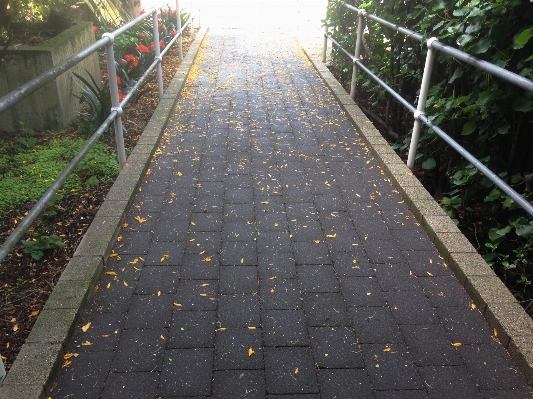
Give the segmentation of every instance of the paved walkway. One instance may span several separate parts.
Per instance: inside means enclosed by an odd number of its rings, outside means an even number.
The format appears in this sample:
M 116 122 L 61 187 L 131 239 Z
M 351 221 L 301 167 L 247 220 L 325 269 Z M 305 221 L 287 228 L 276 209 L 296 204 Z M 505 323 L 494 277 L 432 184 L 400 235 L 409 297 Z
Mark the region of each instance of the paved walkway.
M 531 392 L 477 309 L 441 258 L 333 98 L 291 37 L 228 30 L 209 33 L 174 115 L 87 310 L 78 327 L 69 352 L 74 354 L 59 372 L 51 398 L 279 398 L 379 398 L 526 398 Z

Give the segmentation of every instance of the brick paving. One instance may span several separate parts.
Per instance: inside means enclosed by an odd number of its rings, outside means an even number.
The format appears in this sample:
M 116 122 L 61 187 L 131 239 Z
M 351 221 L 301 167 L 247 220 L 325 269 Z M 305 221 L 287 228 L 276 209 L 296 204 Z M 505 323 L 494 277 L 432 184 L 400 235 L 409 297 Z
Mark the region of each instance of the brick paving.
M 60 370 L 52 389 L 52 399 L 101 398 L 294 398 L 302 399 L 407 398 L 530 398 L 530 389 L 469 298 L 366 147 L 293 39 L 287 34 L 245 34 L 238 30 L 222 30 L 209 33 L 143 184 L 69 348 L 71 363 Z

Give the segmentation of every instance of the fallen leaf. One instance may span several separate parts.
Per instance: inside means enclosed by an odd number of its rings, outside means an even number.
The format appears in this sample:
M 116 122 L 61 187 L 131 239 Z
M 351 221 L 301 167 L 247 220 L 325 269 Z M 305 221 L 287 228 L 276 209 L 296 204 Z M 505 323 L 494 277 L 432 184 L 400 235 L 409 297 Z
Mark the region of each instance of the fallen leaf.
M 178 307 L 182 307 L 182 304 L 176 303 L 174 303 L 174 306 Z
M 477 307 L 475 303 L 472 303 L 471 305 L 471 309 L 476 309 Z
M 161 296 L 161 291 L 158 291 L 157 294 L 158 297 Z
M 109 275 L 116 276 L 116 272 L 112 271 L 108 271 L 104 274 Z
M 164 254 L 162 258 L 160 260 L 160 262 L 166 261 L 165 260 L 170 258 L 170 255 L 166 254 Z
M 248 355 L 249 357 L 255 354 L 255 351 L 251 348 L 249 348 L 248 351 Z
M 299 370 L 297 367 L 294 372 L 294 374 L 298 374 Z
M 495 337 L 499 336 L 498 335 L 497 329 L 495 328 L 494 327 L 493 332 Z
M 165 337 L 162 335 L 160 335 L 160 338 L 163 340 L 165 340 Z
M 200 296 L 205 297 L 208 295 L 205 293 L 201 293 Z
M 16 331 L 14 332 L 18 331 L 19 328 L 17 324 L 16 323 L 13 327 L 13 331 Z
M 123 285 L 127 287 L 128 287 L 128 285 L 126 281 L 123 281 Z
M 240 260 L 241 264 L 244 264 L 244 258 L 241 258 L 241 262 Z
M 442 291 L 438 293 L 439 298 L 440 297 L 444 297 L 445 295 Z
M 336 233 L 334 234 L 327 235 L 328 238 L 336 238 L 337 234 Z
M 320 240 L 315 240 L 313 241 L 317 244 L 320 243 Z
M 207 257 L 203 260 L 206 262 L 211 262 L 211 257 Z
M 256 327 L 254 326 L 248 326 L 247 328 L 250 330 L 256 330 Z
M 106 287 L 108 290 L 110 288 L 111 284 L 111 282 L 109 282 Z
M 214 331 L 224 331 L 228 328 L 224 328 L 220 327 L 221 328 L 218 328 Z
M 93 344 L 89 341 L 86 341 L 81 344 L 83 346 L 90 346 Z
M 457 347 L 458 347 L 462 346 L 462 343 L 458 342 L 454 343 L 452 343 L 452 346 Z
M 386 348 L 382 351 L 385 352 L 390 352 L 391 350 L 391 348 Z
M 429 272 L 426 272 L 428 276 L 431 276 L 432 278 L 433 274 L 432 273 L 428 271 Z
M 272 277 L 271 277 L 268 279 L 273 280 L 277 278 L 277 276 L 274 276 Z
M 91 326 L 91 322 L 89 322 L 86 324 L 81 328 L 83 332 L 87 332 L 87 331 L 90 327 Z
M 37 310 L 32 312 L 31 311 L 30 317 L 34 317 L 38 315 L 40 312 L 41 311 Z

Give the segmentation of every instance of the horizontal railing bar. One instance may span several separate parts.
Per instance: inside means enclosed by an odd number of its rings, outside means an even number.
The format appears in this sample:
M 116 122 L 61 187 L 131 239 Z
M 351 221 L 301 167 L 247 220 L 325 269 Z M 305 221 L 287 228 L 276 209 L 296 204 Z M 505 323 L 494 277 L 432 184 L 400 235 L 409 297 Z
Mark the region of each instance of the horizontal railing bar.
M 477 58 L 469 54 L 450 46 L 444 44 L 438 41 L 435 41 L 431 44 L 433 48 L 475 67 L 489 73 L 515 85 L 528 91 L 533 92 L 533 81 L 530 80 L 522 76 L 486 61 Z
M 511 187 L 480 161 L 471 154 L 445 132 L 437 126 L 432 124 L 424 114 L 420 114 L 418 119 L 434 132 L 475 167 L 505 193 L 531 216 L 533 216 L 533 206 Z M 359 60 L 357 60 L 328 35 L 325 34 L 328 38 L 353 60 L 353 62 L 389 93 L 414 115 L 416 108 L 401 96 L 370 70 Z
M 373 20 L 404 35 L 415 40 L 419 42 L 423 42 L 423 35 L 411 30 L 404 27 L 399 26 L 391 22 L 372 14 L 365 14 L 366 18 Z M 344 3 L 342 4 L 349 9 L 358 13 L 364 9 L 359 9 L 351 5 Z
M 182 36 L 185 29 L 191 20 L 191 17 L 188 18 L 188 19 L 182 27 L 180 31 L 176 34 L 161 52 L 161 56 L 163 56 L 165 55 L 167 51 L 169 51 L 171 47 L 180 36 Z
M 113 121 L 118 115 L 118 111 L 114 110 L 107 118 L 104 122 L 91 137 L 80 151 L 70 162 L 60 175 L 32 208 L 27 215 L 15 229 L 0 248 L 0 263 L 2 262 L 32 224 L 49 203 L 52 198 L 62 186 L 67 179 L 73 172 L 85 156 L 108 128 Z

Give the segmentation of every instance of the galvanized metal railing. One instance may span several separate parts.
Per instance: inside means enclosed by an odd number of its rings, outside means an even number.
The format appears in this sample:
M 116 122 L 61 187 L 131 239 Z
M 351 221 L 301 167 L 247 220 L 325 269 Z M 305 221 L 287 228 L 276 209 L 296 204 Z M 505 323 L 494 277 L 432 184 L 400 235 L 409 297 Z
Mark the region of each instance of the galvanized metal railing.
M 124 166 L 126 160 L 121 117 L 123 108 L 148 78 L 153 69 L 157 67 L 157 77 L 159 97 L 163 97 L 162 62 L 163 57 L 177 39 L 179 47 L 178 52 L 180 63 L 183 59 L 182 37 L 185 29 L 192 19 L 188 19 L 182 28 L 179 0 L 175 0 L 176 5 L 177 33 L 166 46 L 164 50 L 160 50 L 157 11 L 174 1 L 174 0 L 166 2 L 157 8 L 153 7 L 148 11 L 112 32 L 105 33 L 102 38 L 59 64 L 24 84 L 0 99 L 0 114 L 7 110 L 75 65 L 100 49 L 105 47 L 106 52 L 108 75 L 112 106 L 110 114 L 104 122 L 89 139 L 81 150 L 71 161 L 52 185 L 32 208 L 26 217 L 22 220 L 0 248 L 0 264 L 46 207 L 52 198 L 62 186 L 94 145 L 113 122 L 116 138 L 117 150 L 120 168 Z M 155 57 L 153 62 L 125 97 L 120 102 L 118 91 L 113 44 L 115 38 L 128 31 L 138 23 L 152 15 Z M 0 387 L 6 375 L 3 361 L 0 361 Z
M 407 164 L 411 170 L 414 166 L 421 125 L 424 124 L 434 132 L 475 167 L 529 214 L 533 217 L 533 206 L 499 177 L 445 132 L 429 120 L 425 114 L 425 109 L 436 50 L 440 51 L 472 66 L 502 79 L 528 91 L 533 92 L 533 81 L 498 66 L 482 60 L 448 45 L 443 44 L 433 37 L 426 40 L 427 52 L 425 64 L 417 106 L 411 104 L 364 65 L 360 58 L 365 20 L 372 20 L 420 43 L 424 40 L 423 35 L 406 28 L 397 25 L 378 16 L 366 13 L 366 11 L 345 3 L 341 3 L 344 7 L 358 13 L 357 34 L 354 55 L 345 49 L 332 37 L 328 33 L 327 26 L 324 35 L 324 48 L 322 61 L 326 63 L 327 43 L 328 39 L 353 61 L 353 70 L 351 84 L 350 96 L 355 100 L 356 87 L 356 79 L 360 68 L 394 98 L 412 113 L 414 118 L 413 130 Z

